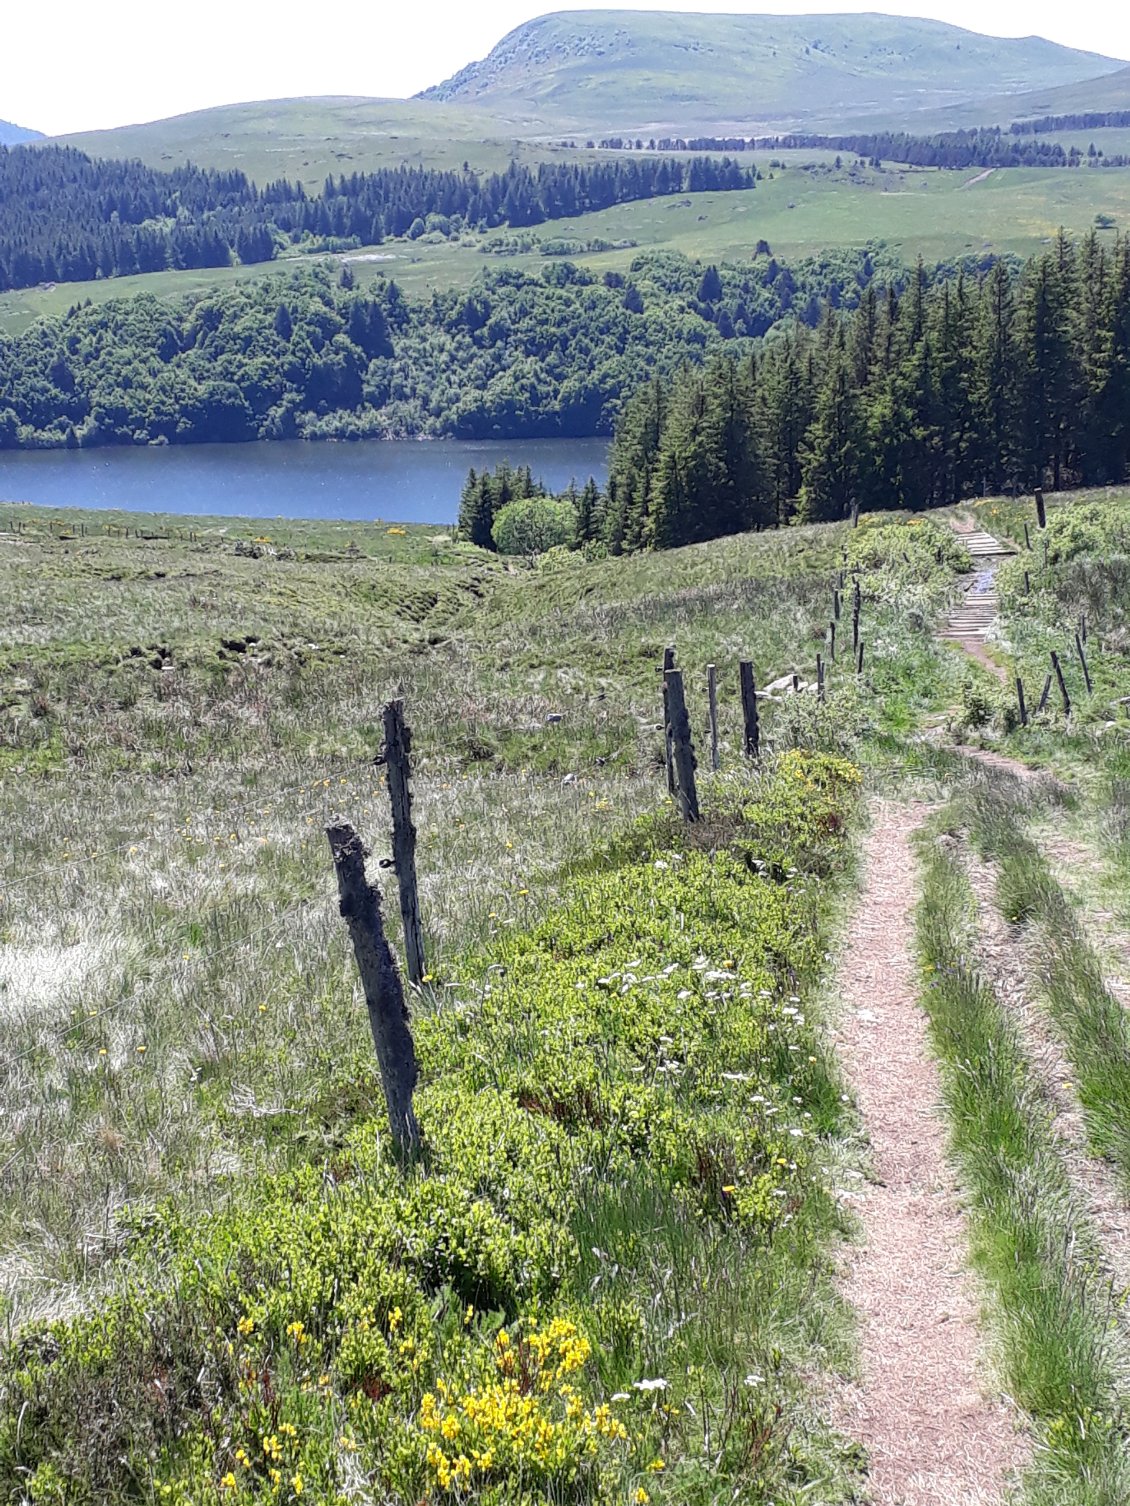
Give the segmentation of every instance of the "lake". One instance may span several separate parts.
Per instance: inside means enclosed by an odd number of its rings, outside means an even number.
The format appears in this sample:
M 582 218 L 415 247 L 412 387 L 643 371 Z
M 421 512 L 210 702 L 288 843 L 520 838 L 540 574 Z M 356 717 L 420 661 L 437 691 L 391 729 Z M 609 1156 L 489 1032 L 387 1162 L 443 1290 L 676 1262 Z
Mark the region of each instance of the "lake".
M 609 441 L 604 439 L 516 441 L 366 441 L 350 443 L 312 443 L 293 441 L 77 450 L 0 452 L 0 505 L 13 500 L 58 507 L 108 508 L 181 514 L 374 520 L 447 524 L 456 520 L 461 490 L 469 469 L 492 468 L 506 458 L 514 466 L 527 466 L 554 491 L 563 490 L 574 477 L 580 486 L 592 474 L 602 486 L 606 479 Z

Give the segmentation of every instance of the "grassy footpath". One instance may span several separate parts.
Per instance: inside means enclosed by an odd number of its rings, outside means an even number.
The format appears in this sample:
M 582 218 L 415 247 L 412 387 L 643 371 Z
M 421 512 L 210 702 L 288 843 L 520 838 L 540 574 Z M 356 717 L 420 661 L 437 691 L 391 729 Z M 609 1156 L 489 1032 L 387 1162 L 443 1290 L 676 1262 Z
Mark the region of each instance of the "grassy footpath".
M 953 812 L 938 821 L 923 850 L 924 879 L 918 926 L 924 1003 L 941 1069 L 953 1148 L 970 1198 L 973 1259 L 988 1288 L 999 1365 L 1009 1390 L 1037 1427 L 1040 1444 L 1024 1488 L 1025 1506 L 1116 1506 L 1130 1497 L 1130 1452 L 1127 1447 L 1123 1354 L 1113 1328 L 1112 1293 L 1097 1267 L 1096 1240 L 1079 1211 L 1051 1130 L 1047 1106 L 1010 1016 L 972 964 L 971 892 L 954 850 Z

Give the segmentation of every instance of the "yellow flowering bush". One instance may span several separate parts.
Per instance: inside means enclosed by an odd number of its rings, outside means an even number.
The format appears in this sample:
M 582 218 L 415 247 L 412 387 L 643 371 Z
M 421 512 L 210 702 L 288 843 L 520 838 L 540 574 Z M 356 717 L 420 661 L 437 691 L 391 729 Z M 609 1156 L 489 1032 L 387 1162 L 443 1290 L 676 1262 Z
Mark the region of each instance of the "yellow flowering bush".
M 556 1318 L 542 1328 L 534 1318 L 521 1326 L 515 1339 L 504 1328 L 496 1336 L 483 1365 L 482 1379 L 467 1388 L 452 1387 L 442 1380 L 421 1399 L 417 1426 L 426 1439 L 425 1460 L 430 1476 L 441 1489 L 512 1478 L 547 1487 L 575 1481 L 580 1473 L 629 1441 L 628 1429 L 605 1402 L 590 1406 L 569 1378 L 584 1368 L 591 1355 L 591 1344 L 570 1320 Z

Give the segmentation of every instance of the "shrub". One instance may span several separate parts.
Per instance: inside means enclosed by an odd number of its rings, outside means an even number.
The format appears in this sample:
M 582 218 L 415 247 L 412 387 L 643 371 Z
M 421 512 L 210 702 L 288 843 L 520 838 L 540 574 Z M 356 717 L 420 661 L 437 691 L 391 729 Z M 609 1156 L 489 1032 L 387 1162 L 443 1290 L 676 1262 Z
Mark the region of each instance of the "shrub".
M 567 500 L 544 497 L 532 497 L 508 503 L 499 511 L 492 528 L 492 536 L 499 552 L 506 555 L 539 555 L 557 546 L 570 546 L 575 542 L 577 521 L 574 505 Z

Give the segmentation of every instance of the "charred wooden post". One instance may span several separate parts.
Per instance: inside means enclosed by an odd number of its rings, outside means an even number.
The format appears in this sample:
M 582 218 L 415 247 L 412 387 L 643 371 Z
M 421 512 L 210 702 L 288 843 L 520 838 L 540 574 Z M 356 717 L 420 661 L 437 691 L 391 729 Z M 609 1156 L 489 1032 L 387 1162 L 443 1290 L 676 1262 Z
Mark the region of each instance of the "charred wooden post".
M 1048 674 L 1045 679 L 1040 698 L 1036 707 L 1036 714 L 1041 713 L 1046 707 L 1050 694 L 1053 681 L 1052 675 Z
M 398 882 L 407 971 L 411 983 L 421 983 L 426 971 L 416 872 L 416 833 L 411 814 L 412 800 L 410 776 L 411 732 L 404 720 L 403 701 L 393 700 L 385 705 L 383 712 L 385 743 L 383 753 L 391 805 L 393 828 L 393 859 Z
M 707 666 L 707 681 L 712 771 L 717 772 L 720 767 L 717 689 L 717 675 L 716 666 L 712 664 Z
M 379 890 L 368 882 L 365 871 L 365 849 L 358 835 L 350 823 L 339 819 L 326 828 L 338 882 L 341 915 L 347 921 L 365 996 L 393 1138 L 401 1154 L 408 1155 L 420 1146 L 420 1133 L 411 1102 L 419 1074 L 402 982 L 383 925 Z
M 675 666 L 675 648 L 669 645 L 664 651 L 661 673 L 663 677 L 663 702 L 666 774 L 668 794 L 673 796 L 675 792 L 675 770 L 670 730 L 670 717 L 667 699 L 668 695 L 667 675 Z
M 744 734 L 744 751 L 746 756 L 756 760 L 760 755 L 760 741 L 759 718 L 756 696 L 756 687 L 752 663 L 748 661 L 740 661 L 739 666 L 740 695 L 743 714 Z
M 1020 723 L 1022 727 L 1026 727 L 1028 723 L 1028 717 L 1023 683 L 1021 678 L 1017 676 L 1015 681 L 1019 711 Z
M 684 820 L 689 823 L 699 821 L 699 808 L 695 775 L 695 760 L 689 718 L 686 707 L 682 673 L 674 668 L 665 673 L 666 697 L 668 716 L 668 733 L 671 742 L 675 776 L 675 796 Z
M 825 668 L 823 656 L 817 653 L 816 660 L 817 696 L 818 701 L 823 702 L 825 698 Z
M 1050 656 L 1054 674 L 1057 682 L 1065 715 L 1070 717 L 1071 709 L 1071 702 L 1059 658 L 1056 652 L 1052 651 Z
M 857 645 L 855 669 L 857 674 L 862 674 L 864 663 L 864 644 L 861 638 Z

